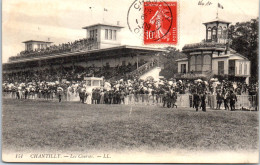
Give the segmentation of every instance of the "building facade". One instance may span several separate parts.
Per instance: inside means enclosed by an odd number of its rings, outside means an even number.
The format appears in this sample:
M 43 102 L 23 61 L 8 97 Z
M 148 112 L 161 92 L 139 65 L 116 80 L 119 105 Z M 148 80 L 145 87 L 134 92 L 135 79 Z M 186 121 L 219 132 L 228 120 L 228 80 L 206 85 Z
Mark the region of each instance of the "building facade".
M 154 63 L 158 58 L 157 54 L 165 51 L 164 49 L 150 48 L 152 47 L 135 46 L 121 45 L 121 40 L 119 36 L 120 31 L 123 27 L 118 25 L 98 24 L 88 26 L 82 28 L 87 30 L 86 38 L 70 43 L 49 46 L 50 42 L 36 42 L 32 40 L 25 42 L 25 50 L 21 52 L 18 56 L 12 56 L 7 63 L 3 63 L 3 74 L 8 76 L 8 74 L 19 73 L 43 70 L 47 69 L 48 70 L 53 69 L 58 70 L 64 68 L 75 67 L 99 69 L 106 68 L 116 68 L 120 66 L 136 66 L 136 70 L 135 73 L 138 73 L 138 69 L 142 70 L 142 74 L 138 77 L 144 79 L 147 77 L 153 77 L 154 79 L 158 79 L 160 70 Z M 41 48 L 38 52 L 38 43 L 44 44 L 44 48 Z M 28 44 L 33 44 L 32 48 L 28 49 Z M 144 73 L 143 70 L 148 68 Z
M 228 27 L 230 22 L 225 21 L 218 19 L 204 23 L 206 27 L 206 38 L 204 42 L 193 44 L 188 44 L 183 47 L 183 51 L 187 56 L 187 58 L 180 59 L 176 60 L 178 64 L 178 74 L 175 76 L 178 78 L 188 78 L 192 79 L 199 78 L 203 78 L 208 79 L 215 76 L 225 76 L 231 79 L 238 79 L 247 83 L 249 83 L 250 71 L 250 67 L 251 63 L 247 58 L 228 47 Z
M 103 24 L 100 23 L 92 25 L 88 26 L 82 28 L 85 29 L 86 29 L 86 37 L 92 39 L 96 40 L 96 43 L 95 48 L 99 48 L 100 49 L 113 47 L 122 45 L 121 44 L 121 39 L 119 38 L 119 34 L 121 29 L 125 27 L 117 25 L 115 25 Z

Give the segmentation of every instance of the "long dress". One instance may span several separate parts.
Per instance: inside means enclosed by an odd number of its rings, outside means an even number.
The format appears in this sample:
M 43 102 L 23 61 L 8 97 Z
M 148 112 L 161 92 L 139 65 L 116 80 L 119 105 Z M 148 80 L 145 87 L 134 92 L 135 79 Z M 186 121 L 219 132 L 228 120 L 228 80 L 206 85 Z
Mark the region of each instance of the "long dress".
M 80 101 L 79 93 L 76 91 L 73 93 L 73 96 L 72 101 L 76 101 L 74 102 L 79 101 Z
M 100 104 L 104 104 L 104 92 L 101 92 L 100 97 L 101 95 L 100 100 Z
M 67 101 L 71 101 L 71 94 L 72 94 L 68 88 L 67 93 Z
M 86 100 L 86 104 L 91 104 L 92 102 L 92 93 L 89 93 Z

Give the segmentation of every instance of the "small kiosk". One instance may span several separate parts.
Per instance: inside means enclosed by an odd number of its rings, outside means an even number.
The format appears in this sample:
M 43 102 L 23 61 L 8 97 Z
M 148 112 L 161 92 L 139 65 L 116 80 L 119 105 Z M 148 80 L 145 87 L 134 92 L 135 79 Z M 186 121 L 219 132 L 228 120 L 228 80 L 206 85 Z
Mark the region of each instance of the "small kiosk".
M 103 85 L 103 80 L 104 82 L 103 77 L 99 78 L 100 77 L 85 77 L 84 79 L 86 82 L 87 89 L 89 87 L 102 87 Z
M 86 92 L 88 95 L 87 99 L 86 100 L 86 104 L 92 104 L 92 95 L 93 89 L 100 88 L 104 87 L 103 86 L 104 81 L 102 76 L 101 78 L 98 77 L 85 77 L 84 79 L 86 82 Z

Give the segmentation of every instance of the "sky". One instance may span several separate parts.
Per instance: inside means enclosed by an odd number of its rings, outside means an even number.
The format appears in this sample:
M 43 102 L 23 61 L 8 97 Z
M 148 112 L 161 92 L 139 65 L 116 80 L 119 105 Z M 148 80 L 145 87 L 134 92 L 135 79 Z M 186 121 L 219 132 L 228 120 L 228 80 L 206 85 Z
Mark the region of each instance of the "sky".
M 127 23 L 127 12 L 134 0 L 3 0 L 2 5 L 2 61 L 3 63 L 7 62 L 10 56 L 14 56 L 25 49 L 22 42 L 28 40 L 40 40 L 47 41 L 49 39 L 55 44 L 65 43 L 84 38 L 86 37 L 86 30 L 81 28 L 96 23 L 100 23 L 117 24 L 118 20 L 123 27 L 126 27 L 121 30 L 120 35 L 122 45 L 127 45 L 142 46 L 143 44 L 142 40 L 132 33 L 129 29 Z M 219 2 L 225 9 L 218 9 L 219 17 L 234 24 L 237 22 L 249 21 L 250 19 L 257 18 L 259 14 L 258 4 L 258 0 L 179 0 L 178 29 L 178 45 L 175 46 L 181 50 L 185 44 L 195 43 L 199 42 L 205 38 L 205 26 L 201 23 L 216 19 L 217 5 Z M 203 3 L 211 2 L 213 4 L 206 6 L 198 5 L 199 1 L 203 1 Z M 105 7 L 108 11 L 103 11 Z M 161 47 L 166 45 L 156 46 Z

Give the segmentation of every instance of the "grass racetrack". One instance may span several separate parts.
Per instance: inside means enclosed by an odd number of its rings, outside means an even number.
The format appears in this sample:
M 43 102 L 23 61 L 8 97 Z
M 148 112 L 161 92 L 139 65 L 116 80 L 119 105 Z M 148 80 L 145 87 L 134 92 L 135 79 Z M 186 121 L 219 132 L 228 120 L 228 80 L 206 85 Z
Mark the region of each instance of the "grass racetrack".
M 60 103 L 51 101 L 27 100 L 3 99 L 2 122 L 2 141 L 3 151 L 11 151 L 9 152 L 38 150 L 63 152 L 66 151 L 75 151 L 82 152 L 92 150 L 111 150 L 109 151 L 129 150 L 150 151 L 148 150 L 165 151 L 175 149 L 180 149 L 196 151 L 236 151 L 251 150 L 256 151 L 258 148 L 258 112 L 211 110 L 207 110 L 207 113 L 200 111 L 196 113 L 194 109 L 186 108 L 171 109 L 152 106 L 139 106 L 119 105 L 89 105 L 72 102 L 62 102 Z

